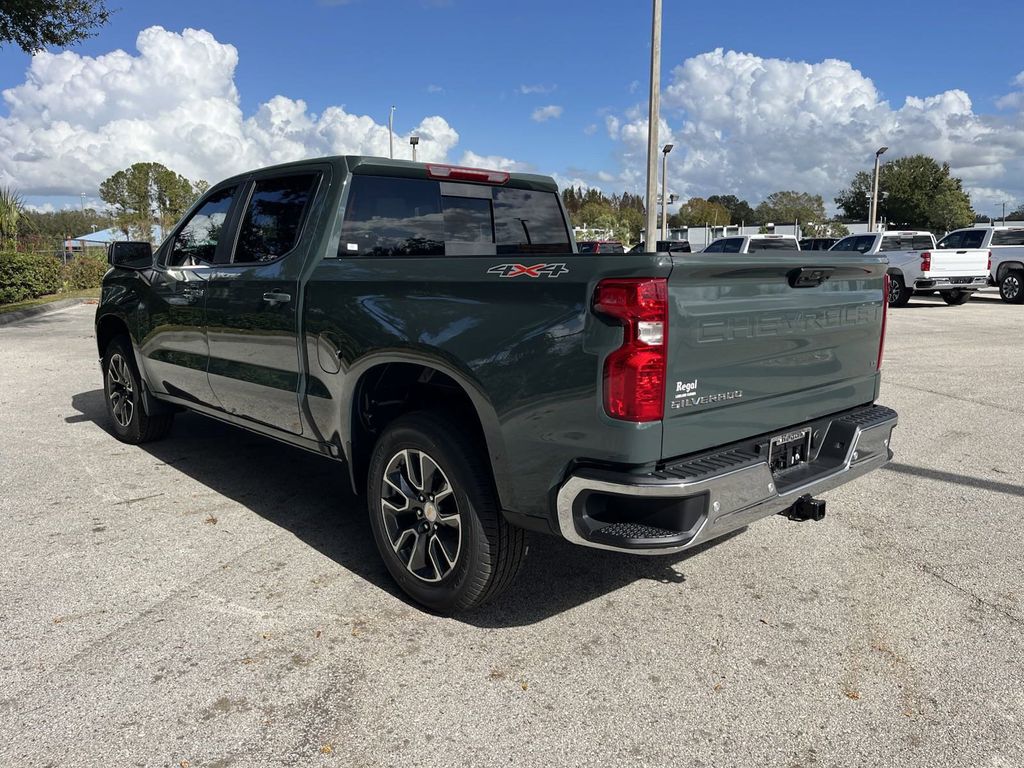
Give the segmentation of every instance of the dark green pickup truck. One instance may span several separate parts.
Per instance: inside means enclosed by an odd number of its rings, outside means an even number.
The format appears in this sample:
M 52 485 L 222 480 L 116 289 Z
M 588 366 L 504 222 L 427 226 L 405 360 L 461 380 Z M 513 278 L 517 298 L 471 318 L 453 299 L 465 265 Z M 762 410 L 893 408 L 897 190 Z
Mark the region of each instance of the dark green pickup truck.
M 175 412 L 185 408 L 344 461 L 356 490 L 365 495 L 377 544 L 391 574 L 412 598 L 441 613 L 468 609 L 494 596 L 512 581 L 525 554 L 526 530 L 555 534 L 579 545 L 640 554 L 674 554 L 771 514 L 820 519 L 825 503 L 812 496 L 886 464 L 896 413 L 876 404 L 886 317 L 885 258 L 852 253 L 780 251 L 752 254 L 578 254 L 554 182 L 548 177 L 349 156 L 282 165 L 227 179 L 204 195 L 154 253 L 148 244 L 115 243 L 95 320 L 112 429 L 120 439 L 133 444 L 166 436 Z

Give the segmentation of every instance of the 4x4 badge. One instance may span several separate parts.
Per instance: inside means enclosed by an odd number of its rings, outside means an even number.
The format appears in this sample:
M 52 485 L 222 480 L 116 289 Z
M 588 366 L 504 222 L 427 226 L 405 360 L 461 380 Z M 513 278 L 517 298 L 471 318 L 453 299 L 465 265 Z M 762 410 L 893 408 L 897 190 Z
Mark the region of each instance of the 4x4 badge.
M 520 276 L 525 276 L 531 278 L 537 278 L 543 276 L 550 278 L 555 278 L 570 271 L 563 262 L 553 264 L 538 264 L 530 266 L 519 264 L 505 264 L 493 266 L 486 271 L 490 274 L 496 274 L 503 278 L 512 278 Z

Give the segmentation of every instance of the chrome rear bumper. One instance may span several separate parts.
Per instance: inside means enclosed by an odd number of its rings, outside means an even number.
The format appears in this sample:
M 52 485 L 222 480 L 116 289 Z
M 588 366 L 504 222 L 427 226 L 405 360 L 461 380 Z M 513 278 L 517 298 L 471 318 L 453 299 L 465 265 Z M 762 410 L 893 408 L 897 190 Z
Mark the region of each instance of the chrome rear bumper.
M 774 475 L 765 460 L 759 460 L 754 453 L 737 448 L 680 462 L 645 476 L 584 469 L 569 477 L 557 493 L 556 507 L 558 527 L 564 539 L 583 546 L 642 554 L 670 554 L 694 547 L 762 518 L 788 510 L 800 497 L 825 492 L 883 466 L 891 459 L 890 438 L 899 418 L 893 410 L 879 406 L 872 406 L 839 416 L 828 423 L 812 452 L 809 463 Z M 628 518 L 631 507 L 662 510 L 674 500 L 689 509 L 677 515 L 686 530 L 660 530 L 644 523 L 642 519 L 596 520 L 587 512 L 593 498 L 606 510 L 613 504 L 617 515 Z M 611 530 L 637 534 L 633 537 L 607 535 Z

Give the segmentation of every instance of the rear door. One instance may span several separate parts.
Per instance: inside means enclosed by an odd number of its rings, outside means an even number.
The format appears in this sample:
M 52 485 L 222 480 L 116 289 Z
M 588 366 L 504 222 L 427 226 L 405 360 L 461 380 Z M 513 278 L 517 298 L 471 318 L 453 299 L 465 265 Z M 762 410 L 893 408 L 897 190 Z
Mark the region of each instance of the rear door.
M 302 236 L 311 230 L 311 211 L 318 190 L 325 186 L 326 166 L 291 168 L 286 172 L 256 174 L 248 186 L 245 201 L 240 211 L 237 239 L 229 260 L 212 271 L 206 304 L 209 342 L 209 381 L 224 410 L 296 434 L 302 433 L 299 399 L 301 373 L 298 332 L 300 276 L 307 260 L 311 238 Z
M 883 258 L 845 253 L 780 251 L 747 255 L 695 255 L 675 259 L 669 283 L 669 352 L 663 450 L 664 457 L 676 456 L 757 434 L 779 430 L 815 418 L 870 402 L 876 397 L 877 369 L 882 313 Z

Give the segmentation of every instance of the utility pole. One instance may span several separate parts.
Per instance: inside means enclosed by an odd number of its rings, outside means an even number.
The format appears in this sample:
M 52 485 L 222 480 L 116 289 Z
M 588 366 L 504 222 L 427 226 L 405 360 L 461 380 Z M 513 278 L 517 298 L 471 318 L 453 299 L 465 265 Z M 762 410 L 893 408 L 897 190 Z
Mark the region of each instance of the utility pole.
M 647 209 L 645 237 L 647 252 L 654 252 L 654 242 L 657 225 L 657 170 L 658 132 L 660 113 L 661 26 L 662 18 L 662 0 L 653 0 L 649 110 L 646 200 Z
M 394 157 L 394 144 L 393 121 L 394 113 L 396 108 L 393 104 L 390 108 L 388 121 L 389 135 L 389 156 L 392 160 Z
M 1002 204 L 1002 224 L 1005 225 L 1006 221 L 1006 213 L 1005 211 L 1006 207 L 1006 203 L 1005 200 Z
M 876 151 L 875 156 L 872 193 L 869 209 L 869 232 L 875 232 L 877 213 L 877 207 L 880 161 L 880 156 L 887 151 L 888 147 L 884 146 Z

